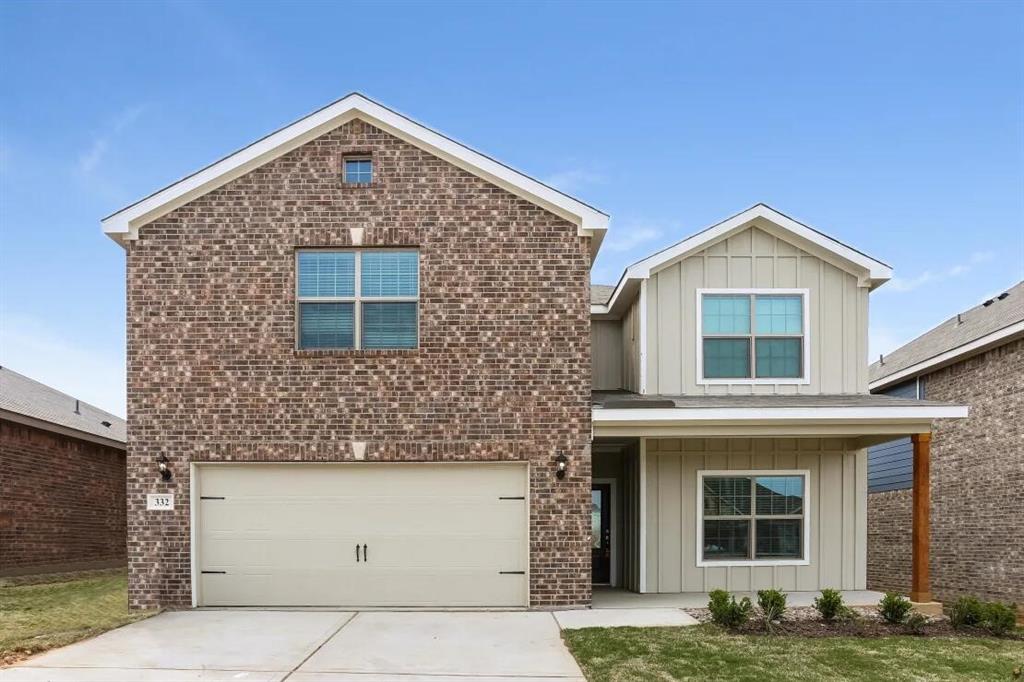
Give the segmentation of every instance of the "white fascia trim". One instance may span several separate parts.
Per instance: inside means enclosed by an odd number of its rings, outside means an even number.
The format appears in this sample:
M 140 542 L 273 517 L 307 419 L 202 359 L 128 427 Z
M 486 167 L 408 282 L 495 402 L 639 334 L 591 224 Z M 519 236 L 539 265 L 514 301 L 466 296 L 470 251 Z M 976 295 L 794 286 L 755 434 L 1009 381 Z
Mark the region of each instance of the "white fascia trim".
M 805 288 L 738 288 L 734 289 L 724 288 L 697 288 L 696 293 L 696 326 L 697 332 L 696 342 L 697 357 L 696 384 L 701 385 L 809 385 L 811 381 L 811 359 L 810 290 Z M 802 337 L 802 376 L 795 378 L 774 378 L 712 379 L 704 378 L 703 361 L 703 323 L 702 308 L 704 294 L 770 295 L 798 295 L 802 297 L 802 318 L 803 322 Z M 755 311 L 751 309 L 751 354 L 757 352 L 752 340 L 757 336 L 754 327 Z M 771 335 L 761 335 L 761 338 L 771 338 Z M 752 358 L 752 371 L 755 369 Z
M 679 259 L 690 253 L 701 250 L 707 245 L 754 220 L 760 218 L 776 225 L 863 269 L 872 288 L 892 278 L 892 267 L 868 256 L 763 204 L 758 204 L 722 222 L 709 227 L 674 245 L 628 267 L 605 307 L 612 308 L 626 281 L 632 279 L 645 279 L 662 266 Z
M 759 469 L 759 470 L 697 470 L 696 521 L 696 567 L 759 566 L 804 566 L 810 564 L 810 531 L 811 521 L 809 512 L 811 508 L 810 499 L 812 487 L 810 479 L 811 474 L 810 470 Z M 705 476 L 801 476 L 804 480 L 804 501 L 802 518 L 803 526 L 803 557 L 799 559 L 745 559 L 707 560 L 703 559 L 703 480 Z
M 908 378 L 934 370 L 956 361 L 962 357 L 996 344 L 1008 340 L 1015 335 L 1024 333 L 1024 320 L 991 333 L 973 341 L 910 366 L 904 369 L 876 380 L 869 383 L 869 390 L 873 391 L 884 388 Z
M 881 407 L 778 407 L 766 408 L 736 407 L 701 408 L 637 408 L 613 409 L 595 408 L 592 412 L 593 422 L 607 425 L 619 423 L 626 424 L 639 422 L 656 424 L 674 422 L 704 423 L 713 422 L 725 422 L 769 424 L 775 422 L 834 423 L 917 422 L 924 420 L 968 417 L 969 407 L 960 405 L 925 405 L 921 406 Z
M 400 138 L 533 202 L 575 223 L 579 228 L 579 234 L 592 237 L 599 243 L 608 227 L 608 215 L 375 102 L 359 94 L 351 94 L 187 177 L 101 220 L 103 231 L 118 241 L 137 238 L 140 226 L 290 151 L 354 118 L 362 118 Z

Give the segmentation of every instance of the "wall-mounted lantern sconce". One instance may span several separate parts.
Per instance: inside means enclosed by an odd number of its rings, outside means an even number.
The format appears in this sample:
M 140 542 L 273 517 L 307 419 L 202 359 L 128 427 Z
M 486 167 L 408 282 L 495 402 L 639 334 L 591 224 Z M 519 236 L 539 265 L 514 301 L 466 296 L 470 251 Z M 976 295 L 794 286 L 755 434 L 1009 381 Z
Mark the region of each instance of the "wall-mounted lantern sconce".
M 560 452 L 555 458 L 556 468 L 556 477 L 560 480 L 565 478 L 566 474 L 568 460 L 564 454 Z
M 169 461 L 165 455 L 161 455 L 157 460 L 159 470 L 162 481 L 169 482 L 172 478 L 172 474 L 168 466 Z

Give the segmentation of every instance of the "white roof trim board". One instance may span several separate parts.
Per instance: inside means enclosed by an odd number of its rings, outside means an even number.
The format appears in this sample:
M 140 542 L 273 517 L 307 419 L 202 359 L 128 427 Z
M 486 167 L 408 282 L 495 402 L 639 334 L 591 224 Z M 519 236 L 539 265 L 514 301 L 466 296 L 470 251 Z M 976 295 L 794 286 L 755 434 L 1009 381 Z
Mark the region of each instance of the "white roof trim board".
M 873 289 L 892 277 L 891 267 L 817 230 L 795 220 L 764 204 L 760 203 L 742 212 L 707 228 L 680 242 L 627 267 L 607 302 L 603 305 L 592 305 L 592 314 L 609 314 L 629 281 L 648 279 L 654 272 L 703 249 L 748 227 L 754 220 L 761 219 L 778 228 L 798 246 L 805 246 L 826 257 L 840 267 L 858 275 L 862 285 Z
M 540 206 L 576 224 L 580 234 L 593 237 L 591 250 L 595 254 L 607 229 L 609 218 L 607 214 L 515 170 L 358 93 L 353 93 L 162 189 L 108 216 L 101 221 L 103 231 L 120 243 L 137 238 L 140 227 L 197 197 L 207 193 L 355 118 L 360 118 L 410 143 Z
M 652 423 L 732 423 L 747 422 L 757 424 L 768 424 L 778 422 L 856 424 L 899 423 L 945 418 L 967 418 L 969 409 L 966 405 L 923 405 L 917 406 L 838 407 L 786 407 L 766 408 L 762 407 L 670 408 L 659 408 L 593 409 L 592 417 L 595 424 Z

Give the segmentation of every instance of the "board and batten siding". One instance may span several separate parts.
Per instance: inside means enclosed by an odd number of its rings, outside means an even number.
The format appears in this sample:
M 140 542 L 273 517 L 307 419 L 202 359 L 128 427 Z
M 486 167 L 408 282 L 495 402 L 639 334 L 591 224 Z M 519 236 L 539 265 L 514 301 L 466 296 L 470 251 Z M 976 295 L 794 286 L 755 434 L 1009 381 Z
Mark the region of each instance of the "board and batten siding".
M 616 390 L 622 388 L 622 384 L 624 352 L 622 346 L 622 323 L 618 320 L 593 320 L 591 325 L 592 371 L 592 390 Z
M 647 375 L 646 392 L 652 394 L 815 394 L 866 393 L 868 389 L 868 288 L 859 287 L 855 276 L 759 228 L 755 225 L 652 274 L 647 283 Z M 809 290 L 810 340 L 810 380 L 808 384 L 727 384 L 703 385 L 698 383 L 697 345 L 698 341 L 697 290 L 704 288 L 796 288 Z
M 631 304 L 621 320 L 621 342 L 623 354 L 622 365 L 622 388 L 628 391 L 640 393 L 640 349 L 639 345 L 640 335 L 640 305 L 638 296 Z
M 646 439 L 646 591 L 666 593 L 693 591 L 704 592 L 719 588 L 737 592 L 775 588 L 790 591 L 815 591 L 826 588 L 866 590 L 867 484 L 867 459 L 865 450 L 851 449 L 843 439 Z M 808 469 L 810 501 L 806 516 L 810 535 L 810 563 L 802 566 L 754 566 L 698 567 L 697 562 L 697 472 L 701 470 L 752 470 Z

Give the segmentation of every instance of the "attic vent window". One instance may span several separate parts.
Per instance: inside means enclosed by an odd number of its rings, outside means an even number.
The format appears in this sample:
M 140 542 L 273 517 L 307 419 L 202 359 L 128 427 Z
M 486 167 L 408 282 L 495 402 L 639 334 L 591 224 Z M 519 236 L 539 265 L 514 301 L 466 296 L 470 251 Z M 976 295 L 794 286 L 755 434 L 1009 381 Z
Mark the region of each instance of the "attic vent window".
M 371 183 L 373 176 L 373 163 L 370 157 L 362 156 L 357 157 L 345 157 L 343 160 L 343 180 L 345 184 L 367 184 Z
M 111 426 L 111 422 L 107 421 L 102 421 L 101 424 L 105 427 L 110 428 Z

